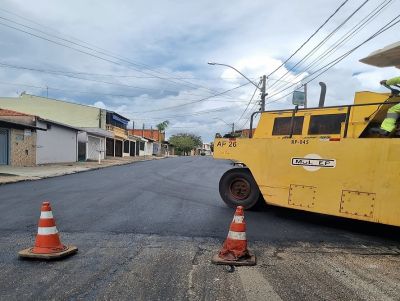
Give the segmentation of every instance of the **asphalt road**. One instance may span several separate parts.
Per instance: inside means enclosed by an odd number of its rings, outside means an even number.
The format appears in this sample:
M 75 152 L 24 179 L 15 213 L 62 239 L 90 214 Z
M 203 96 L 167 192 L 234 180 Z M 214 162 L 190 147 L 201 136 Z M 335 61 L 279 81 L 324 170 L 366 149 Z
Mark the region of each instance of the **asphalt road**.
M 247 233 L 250 247 L 258 257 L 258 266 L 250 268 L 238 268 L 231 274 L 222 267 L 211 265 L 209 259 L 218 249 L 226 236 L 233 213 L 220 199 L 218 192 L 218 182 L 221 175 L 231 167 L 227 161 L 219 161 L 203 157 L 183 157 L 137 163 L 49 179 L 0 186 L 0 300 L 42 299 L 81 300 L 319 300 L 345 299 L 350 300 L 400 300 L 400 230 L 394 227 L 371 224 L 274 207 L 261 206 L 258 211 L 246 211 Z M 80 253 L 63 261 L 47 263 L 22 261 L 17 259 L 17 252 L 33 244 L 41 203 L 44 199 L 51 202 L 63 243 L 77 245 Z

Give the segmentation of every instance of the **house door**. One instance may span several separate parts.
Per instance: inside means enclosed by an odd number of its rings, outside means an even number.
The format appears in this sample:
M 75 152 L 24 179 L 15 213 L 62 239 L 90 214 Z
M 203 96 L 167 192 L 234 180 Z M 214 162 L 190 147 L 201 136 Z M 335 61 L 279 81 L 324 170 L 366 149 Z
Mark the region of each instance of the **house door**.
M 9 149 L 8 142 L 8 130 L 6 129 L 0 129 L 0 165 L 7 165 L 8 163 L 8 147 Z
M 135 151 L 136 147 L 135 145 L 136 143 L 132 141 L 130 143 L 130 156 L 135 156 Z
M 115 140 L 115 156 L 122 157 L 123 155 L 123 142 L 120 140 Z
M 139 156 L 140 147 L 140 143 L 138 140 L 136 143 L 136 156 Z
M 112 139 L 106 138 L 106 156 L 114 156 L 114 139 Z

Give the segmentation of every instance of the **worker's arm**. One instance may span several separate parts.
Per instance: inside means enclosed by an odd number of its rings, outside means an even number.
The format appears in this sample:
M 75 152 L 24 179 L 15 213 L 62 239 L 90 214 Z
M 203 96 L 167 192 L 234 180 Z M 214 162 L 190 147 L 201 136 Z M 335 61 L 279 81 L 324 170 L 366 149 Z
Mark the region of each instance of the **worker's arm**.
M 395 77 L 388 80 L 386 82 L 387 85 L 400 85 L 400 75 L 399 77 Z

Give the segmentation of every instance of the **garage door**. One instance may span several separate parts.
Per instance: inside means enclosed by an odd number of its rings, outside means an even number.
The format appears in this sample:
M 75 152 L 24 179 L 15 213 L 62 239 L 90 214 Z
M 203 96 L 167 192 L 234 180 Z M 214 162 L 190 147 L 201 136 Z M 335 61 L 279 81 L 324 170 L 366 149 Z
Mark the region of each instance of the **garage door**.
M 96 137 L 88 136 L 88 159 L 91 160 L 97 160 L 98 158 L 99 152 L 101 149 L 101 139 Z
M 8 130 L 6 129 L 0 129 L 0 165 L 7 165 L 8 163 Z

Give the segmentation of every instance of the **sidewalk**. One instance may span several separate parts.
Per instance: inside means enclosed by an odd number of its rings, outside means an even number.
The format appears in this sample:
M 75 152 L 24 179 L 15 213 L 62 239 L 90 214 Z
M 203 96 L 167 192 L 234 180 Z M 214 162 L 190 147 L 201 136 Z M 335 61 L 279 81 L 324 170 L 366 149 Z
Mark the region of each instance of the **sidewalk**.
M 71 163 L 49 164 L 41 165 L 33 167 L 24 167 L 0 166 L 0 185 L 3 184 L 24 181 L 36 180 L 70 174 L 107 167 L 127 164 L 135 162 L 152 160 L 163 159 L 164 157 L 141 156 L 141 157 L 108 158 L 101 161 L 101 165 L 96 162 L 75 162 Z

